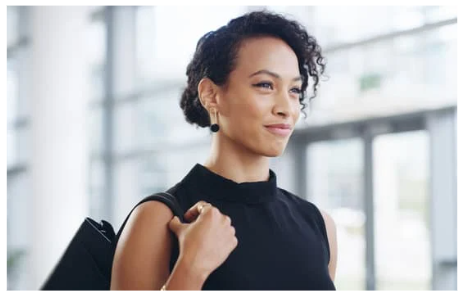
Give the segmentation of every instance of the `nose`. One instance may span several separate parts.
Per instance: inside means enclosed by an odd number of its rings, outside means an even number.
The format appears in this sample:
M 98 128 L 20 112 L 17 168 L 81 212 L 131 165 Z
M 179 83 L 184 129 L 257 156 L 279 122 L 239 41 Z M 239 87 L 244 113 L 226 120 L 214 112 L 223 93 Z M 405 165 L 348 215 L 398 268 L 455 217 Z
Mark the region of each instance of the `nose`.
M 288 118 L 291 114 L 292 108 L 292 100 L 293 100 L 287 92 L 281 92 L 276 96 L 275 103 L 273 109 L 273 114 L 275 114 L 284 118 Z

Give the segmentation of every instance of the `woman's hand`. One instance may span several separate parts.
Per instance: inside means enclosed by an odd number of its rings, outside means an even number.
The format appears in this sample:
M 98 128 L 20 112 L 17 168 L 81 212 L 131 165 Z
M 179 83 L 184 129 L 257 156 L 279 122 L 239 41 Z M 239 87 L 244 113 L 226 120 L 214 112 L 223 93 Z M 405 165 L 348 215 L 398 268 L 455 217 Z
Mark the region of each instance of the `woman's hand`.
M 180 252 L 178 257 L 191 265 L 193 270 L 198 270 L 199 273 L 208 275 L 223 263 L 238 244 L 238 240 L 235 236 L 235 228 L 231 225 L 231 221 L 230 217 L 223 214 L 215 207 L 208 203 L 203 201 L 199 201 L 188 210 L 184 216 L 188 223 L 181 223 L 178 217 L 174 217 L 169 224 L 169 228 L 175 233 L 178 239 Z

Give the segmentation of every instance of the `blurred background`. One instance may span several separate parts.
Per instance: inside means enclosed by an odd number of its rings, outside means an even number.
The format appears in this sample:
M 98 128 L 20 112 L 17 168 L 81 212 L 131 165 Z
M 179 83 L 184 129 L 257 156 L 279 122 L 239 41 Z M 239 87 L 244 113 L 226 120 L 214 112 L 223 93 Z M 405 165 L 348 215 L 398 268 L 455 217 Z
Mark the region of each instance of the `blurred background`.
M 185 69 L 201 36 L 245 12 L 265 8 L 300 21 L 321 44 L 327 63 L 326 77 L 320 86 L 318 95 L 306 110 L 308 118 L 301 118 L 284 154 L 270 162 L 277 175 L 279 187 L 285 188 L 316 204 L 331 214 L 338 227 L 339 254 L 336 287 L 340 290 L 432 290 L 457 288 L 456 164 L 456 68 L 457 16 L 455 7 L 430 6 L 374 7 L 298 6 L 261 6 L 51 7 L 7 7 L 7 215 L 8 289 L 33 290 L 41 286 L 85 217 L 109 220 L 117 229 L 133 205 L 149 194 L 167 189 L 182 179 L 195 163 L 203 163 L 209 152 L 209 132 L 187 124 L 178 105 L 182 88 L 186 85 Z

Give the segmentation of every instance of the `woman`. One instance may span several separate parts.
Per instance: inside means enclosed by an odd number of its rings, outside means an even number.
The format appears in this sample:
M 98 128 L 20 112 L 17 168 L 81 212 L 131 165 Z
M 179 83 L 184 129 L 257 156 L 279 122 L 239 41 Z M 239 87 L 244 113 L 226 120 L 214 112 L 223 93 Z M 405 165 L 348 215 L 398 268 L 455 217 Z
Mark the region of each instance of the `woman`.
M 188 122 L 201 127 L 210 127 L 212 134 L 211 152 L 204 165 L 196 164 L 173 191 L 185 213 L 185 223 L 181 223 L 167 206 L 157 201 L 143 203 L 133 212 L 119 240 L 113 265 L 111 289 L 120 289 L 207 290 L 286 290 L 335 289 L 334 285 L 337 251 L 335 224 L 330 216 L 311 203 L 277 187 L 276 175 L 269 167 L 269 158 L 281 155 L 297 122 L 306 92 L 309 77 L 313 79 L 312 90 L 315 95 L 320 76 L 325 69 L 319 46 L 300 24 L 273 13 L 261 11 L 249 13 L 233 20 L 217 30 L 208 33 L 199 40 L 194 57 L 187 68 L 188 84 L 182 95 L 180 105 Z

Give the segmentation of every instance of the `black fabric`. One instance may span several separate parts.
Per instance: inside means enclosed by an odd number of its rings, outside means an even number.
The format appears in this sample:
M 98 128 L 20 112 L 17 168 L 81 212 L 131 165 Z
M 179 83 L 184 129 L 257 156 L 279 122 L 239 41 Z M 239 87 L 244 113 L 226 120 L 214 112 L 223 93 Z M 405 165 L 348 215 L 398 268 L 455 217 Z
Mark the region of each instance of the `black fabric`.
M 177 202 L 175 197 L 170 194 L 176 189 L 172 188 L 165 193 L 160 193 L 149 196 L 140 201 L 131 211 L 116 235 L 111 224 L 105 221 L 98 223 L 89 217 L 85 219 L 76 233 L 57 264 L 41 288 L 41 290 L 109 290 L 110 286 L 112 265 L 117 242 L 125 226 L 130 215 L 137 206 L 145 202 L 154 200 L 162 202 L 169 206 L 175 215 L 179 216 L 180 220 L 184 222 L 183 214 Z
M 269 181 L 237 183 L 214 173 L 202 165 L 196 164 L 186 176 L 176 186 L 175 194 L 184 213 L 198 201 L 202 200 L 212 203 L 224 214 L 229 216 L 236 231 L 238 245 L 225 262 L 210 275 L 204 284 L 203 290 L 336 290 L 329 275 L 328 266 L 330 255 L 328 240 L 323 218 L 319 210 L 314 204 L 278 187 L 275 173 L 270 169 Z M 170 268 L 172 272 L 179 253 L 178 243 L 176 241 L 171 257 Z

